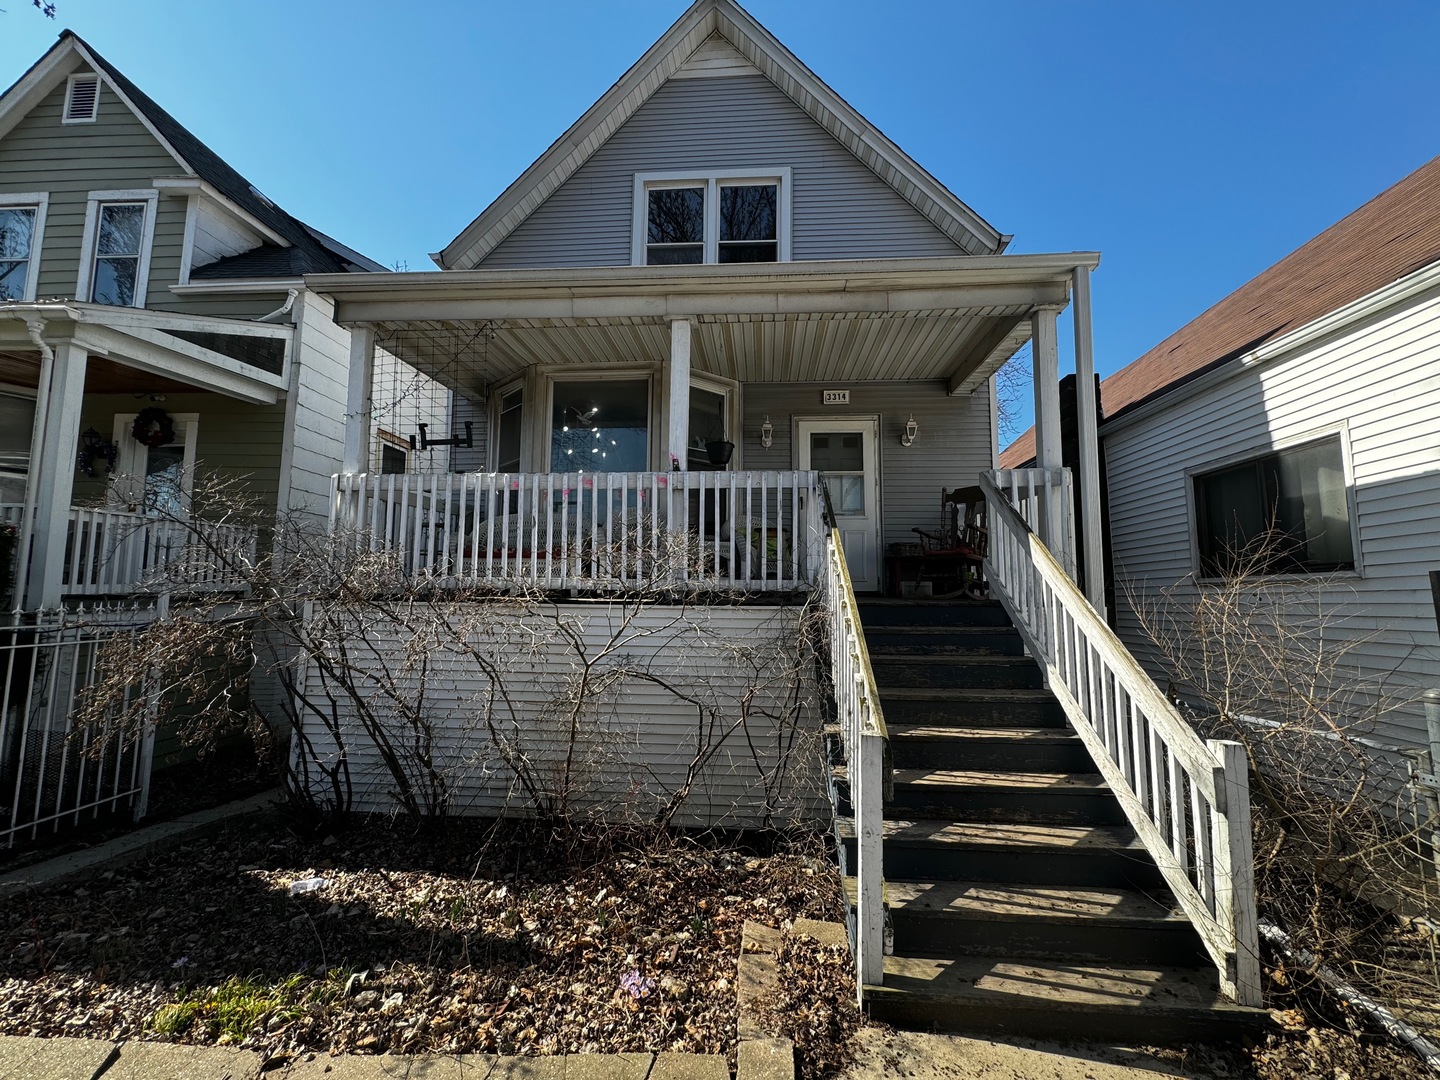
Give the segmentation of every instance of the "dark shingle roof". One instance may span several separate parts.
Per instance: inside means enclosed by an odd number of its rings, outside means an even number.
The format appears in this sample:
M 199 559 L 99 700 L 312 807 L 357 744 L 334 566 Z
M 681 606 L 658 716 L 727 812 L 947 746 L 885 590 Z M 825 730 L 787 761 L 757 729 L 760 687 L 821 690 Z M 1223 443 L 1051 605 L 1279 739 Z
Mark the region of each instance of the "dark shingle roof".
M 1248 282 L 1101 384 L 1101 400 L 1106 420 L 1113 419 L 1257 348 L 1351 303 L 1408 274 L 1440 260 L 1440 157 L 1436 157 Z M 1033 428 L 1010 445 L 1000 457 L 1001 467 L 1015 467 L 1035 457 Z
M 304 224 L 264 197 L 254 186 L 134 84 L 79 36 L 67 29 L 61 33 L 61 40 L 71 38 L 90 55 L 106 76 L 124 93 L 147 120 L 191 167 L 198 177 L 208 183 L 228 199 L 292 244 L 290 263 L 285 272 L 287 277 L 307 273 L 339 273 L 357 271 L 382 271 L 386 268 Z M 198 269 L 194 277 L 221 277 L 238 278 L 255 275 L 244 273 L 201 273 Z M 219 262 L 230 263 L 257 253 L 247 253 Z M 212 264 L 199 270 L 208 271 L 219 264 Z

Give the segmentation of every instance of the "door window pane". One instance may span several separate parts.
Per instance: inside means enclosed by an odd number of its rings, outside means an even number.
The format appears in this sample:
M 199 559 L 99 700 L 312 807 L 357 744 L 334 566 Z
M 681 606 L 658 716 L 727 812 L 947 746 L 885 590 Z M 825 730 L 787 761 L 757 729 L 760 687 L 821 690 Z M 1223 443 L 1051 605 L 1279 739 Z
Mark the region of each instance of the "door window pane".
M 649 381 L 644 379 L 615 379 L 611 380 L 559 381 L 553 385 L 551 471 L 644 471 L 648 464 Z
M 183 443 L 148 448 L 144 481 L 144 505 L 147 511 L 159 515 L 182 517 L 184 512 L 184 469 L 185 449 Z
M 811 433 L 811 468 L 823 472 L 864 472 L 863 437 L 861 433 L 842 432 L 838 433 Z

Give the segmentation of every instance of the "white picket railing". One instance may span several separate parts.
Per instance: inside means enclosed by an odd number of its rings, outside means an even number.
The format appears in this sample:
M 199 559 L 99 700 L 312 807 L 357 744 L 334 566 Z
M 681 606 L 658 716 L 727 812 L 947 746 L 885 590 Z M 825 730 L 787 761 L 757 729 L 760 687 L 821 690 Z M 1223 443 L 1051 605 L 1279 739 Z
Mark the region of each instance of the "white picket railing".
M 829 517 L 822 588 L 829 621 L 831 678 L 844 754 L 855 837 L 856 864 L 853 869 L 856 882 L 854 943 L 857 991 L 863 1005 L 863 987 L 882 984 L 884 964 L 883 807 L 891 783 L 887 732 L 839 530 Z
M 816 473 L 807 472 L 672 472 L 664 473 L 414 474 L 346 474 L 333 477 L 331 528 L 358 548 L 397 553 L 405 574 L 446 586 L 514 584 L 545 589 L 627 590 L 654 585 L 788 592 L 815 584 L 823 552 Z
M 990 475 L 996 486 L 1007 495 L 1009 501 L 1032 532 L 1043 539 L 1046 535 L 1045 524 L 1053 522 L 1055 530 L 1054 544 L 1048 545 L 1072 579 L 1076 578 L 1077 555 L 1076 530 L 1071 471 L 1066 468 L 1049 469 L 1032 468 L 993 471 Z
M 1049 685 L 1178 901 L 1196 928 L 1219 972 L 1223 990 L 1241 1005 L 1260 1006 L 1261 993 L 1246 754 L 1240 743 L 1200 739 L 1084 598 L 1072 578 L 1031 529 L 1039 487 L 1011 473 L 989 473 L 981 477 L 988 501 L 990 540 L 987 575 L 1030 650 L 1046 672 Z
M 65 564 L 62 573 L 62 587 L 67 596 L 123 595 L 142 590 L 217 591 L 242 587 L 244 575 L 237 572 L 239 563 L 254 564 L 257 540 L 255 529 L 241 525 L 156 519 L 132 512 L 103 509 L 76 508 L 71 511 Z

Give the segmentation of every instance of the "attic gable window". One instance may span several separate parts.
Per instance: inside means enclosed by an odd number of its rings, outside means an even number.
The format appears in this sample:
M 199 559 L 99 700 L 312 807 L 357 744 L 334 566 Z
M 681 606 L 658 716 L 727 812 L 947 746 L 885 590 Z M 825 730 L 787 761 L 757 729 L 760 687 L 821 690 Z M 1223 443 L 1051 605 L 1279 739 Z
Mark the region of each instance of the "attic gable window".
M 93 122 L 97 118 L 100 83 L 99 76 L 94 73 L 83 73 L 70 76 L 68 81 L 65 104 L 62 122 L 67 124 Z
M 634 263 L 638 265 L 678 265 L 712 263 L 764 263 L 789 260 L 789 180 L 788 169 L 755 176 L 669 174 L 640 175 L 636 177 Z

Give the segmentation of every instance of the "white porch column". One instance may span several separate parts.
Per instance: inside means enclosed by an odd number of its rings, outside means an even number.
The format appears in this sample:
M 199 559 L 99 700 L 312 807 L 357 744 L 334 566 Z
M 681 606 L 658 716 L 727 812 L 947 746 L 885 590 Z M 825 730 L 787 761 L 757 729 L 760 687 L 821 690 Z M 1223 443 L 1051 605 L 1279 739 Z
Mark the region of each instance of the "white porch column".
M 1032 311 L 1032 347 L 1036 456 L 1036 467 L 1044 469 L 1058 469 L 1063 465 L 1059 397 L 1057 314 L 1060 309 L 1055 306 L 1040 306 Z M 1062 551 L 1063 521 L 1051 511 L 1054 489 L 1048 489 L 1040 502 L 1040 538 L 1053 553 L 1063 561 L 1066 553 Z
M 37 468 L 32 469 L 31 482 L 35 487 L 33 541 L 25 596 L 26 608 L 56 608 L 61 603 L 63 566 L 65 558 L 88 354 L 85 349 L 68 340 L 52 343 L 54 353 L 46 410 L 43 419 L 43 452 Z
M 1089 267 L 1077 266 L 1072 271 L 1072 310 L 1077 388 L 1077 428 L 1079 453 L 1078 484 L 1082 515 L 1080 529 L 1084 545 L 1084 574 L 1087 599 L 1102 618 L 1106 617 L 1101 493 L 1098 446 L 1098 433 L 1091 314 Z
M 351 329 L 351 338 L 345 416 L 346 425 L 342 464 L 342 473 L 360 473 L 367 467 L 370 442 L 374 359 L 374 331 L 369 327 L 356 326 Z
M 688 446 L 689 438 L 688 423 L 690 386 L 692 323 L 688 320 L 676 319 L 671 322 L 671 350 L 669 370 L 669 405 L 668 450 L 671 462 L 678 462 L 682 470 L 688 468 Z

